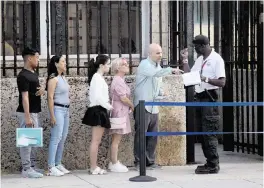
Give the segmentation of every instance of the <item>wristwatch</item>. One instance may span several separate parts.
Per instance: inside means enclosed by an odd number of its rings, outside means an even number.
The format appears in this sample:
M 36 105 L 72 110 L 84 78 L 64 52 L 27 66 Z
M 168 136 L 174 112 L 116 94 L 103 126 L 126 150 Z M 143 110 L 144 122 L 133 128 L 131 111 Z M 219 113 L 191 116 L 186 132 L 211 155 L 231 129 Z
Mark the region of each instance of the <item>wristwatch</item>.
M 206 76 L 205 82 L 208 83 L 209 82 L 209 78 L 207 77 Z

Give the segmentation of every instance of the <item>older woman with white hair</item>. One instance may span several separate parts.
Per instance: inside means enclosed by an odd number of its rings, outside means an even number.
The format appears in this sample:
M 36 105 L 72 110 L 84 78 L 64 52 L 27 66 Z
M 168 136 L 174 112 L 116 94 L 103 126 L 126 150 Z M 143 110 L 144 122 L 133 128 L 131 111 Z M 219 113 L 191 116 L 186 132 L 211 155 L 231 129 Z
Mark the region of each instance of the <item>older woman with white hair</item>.
M 128 168 L 126 166 L 119 162 L 118 157 L 118 147 L 123 135 L 127 134 L 131 132 L 130 120 L 129 115 L 130 111 L 134 111 L 134 107 L 133 104 L 130 99 L 129 100 L 131 94 L 130 89 L 126 83 L 125 82 L 124 77 L 129 71 L 129 66 L 127 62 L 124 58 L 116 58 L 112 63 L 112 70 L 115 75 L 111 84 L 110 91 L 110 95 L 112 100 L 112 104 L 113 108 L 111 112 L 111 117 L 114 118 L 119 118 L 126 117 L 126 124 L 125 128 L 121 129 L 110 129 L 110 134 L 112 134 L 111 155 L 111 161 L 109 164 L 109 170 L 113 172 L 128 172 Z

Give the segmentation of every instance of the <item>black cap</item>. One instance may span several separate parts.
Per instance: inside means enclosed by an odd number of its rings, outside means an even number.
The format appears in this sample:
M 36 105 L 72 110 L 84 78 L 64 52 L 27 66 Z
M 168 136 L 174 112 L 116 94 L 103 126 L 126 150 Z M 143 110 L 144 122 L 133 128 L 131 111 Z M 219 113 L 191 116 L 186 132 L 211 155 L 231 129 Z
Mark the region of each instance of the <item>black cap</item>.
M 37 53 L 39 53 L 39 51 L 35 49 L 27 47 L 23 50 L 22 55 L 22 57 L 25 57 L 27 55 L 33 55 L 33 56 Z
M 207 36 L 202 35 L 199 35 L 195 36 L 195 37 L 193 41 L 193 44 L 195 44 L 208 45 L 209 44 L 209 40 Z

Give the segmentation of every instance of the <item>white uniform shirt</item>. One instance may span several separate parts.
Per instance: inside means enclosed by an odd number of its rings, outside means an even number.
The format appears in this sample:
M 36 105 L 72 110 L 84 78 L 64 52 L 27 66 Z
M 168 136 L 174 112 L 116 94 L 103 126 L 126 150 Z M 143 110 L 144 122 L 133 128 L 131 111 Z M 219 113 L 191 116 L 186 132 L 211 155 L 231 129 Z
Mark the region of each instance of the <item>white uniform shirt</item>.
M 107 109 L 108 111 L 111 107 L 111 106 L 109 102 L 109 95 L 108 86 L 103 76 L 98 73 L 95 73 L 92 78 L 89 89 L 89 93 L 90 107 L 99 105 Z
M 210 55 L 204 60 L 203 61 L 203 56 L 201 56 L 196 60 L 194 65 L 191 69 L 191 71 L 199 71 L 203 74 L 201 75 L 210 79 L 217 79 L 221 77 L 225 77 L 225 66 L 224 61 L 220 55 L 212 49 L 212 51 Z M 217 89 L 220 87 L 212 85 L 208 83 L 203 82 L 199 85 L 196 85 L 195 87 L 195 91 L 196 93 L 200 93 L 204 91 L 205 89 L 209 90 L 213 89 Z

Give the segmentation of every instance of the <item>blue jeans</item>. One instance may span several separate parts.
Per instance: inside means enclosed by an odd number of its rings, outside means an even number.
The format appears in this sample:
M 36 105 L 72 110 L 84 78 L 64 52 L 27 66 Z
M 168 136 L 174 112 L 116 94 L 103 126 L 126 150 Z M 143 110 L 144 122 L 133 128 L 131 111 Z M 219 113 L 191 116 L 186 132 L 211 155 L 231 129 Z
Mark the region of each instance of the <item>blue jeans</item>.
M 56 121 L 56 125 L 51 129 L 51 136 L 49 146 L 49 150 L 48 165 L 49 167 L 53 167 L 56 165 L 60 165 L 61 163 L 62 158 L 63 154 L 64 146 L 68 133 L 69 123 L 69 108 L 60 107 L 58 106 L 54 106 L 54 113 Z

